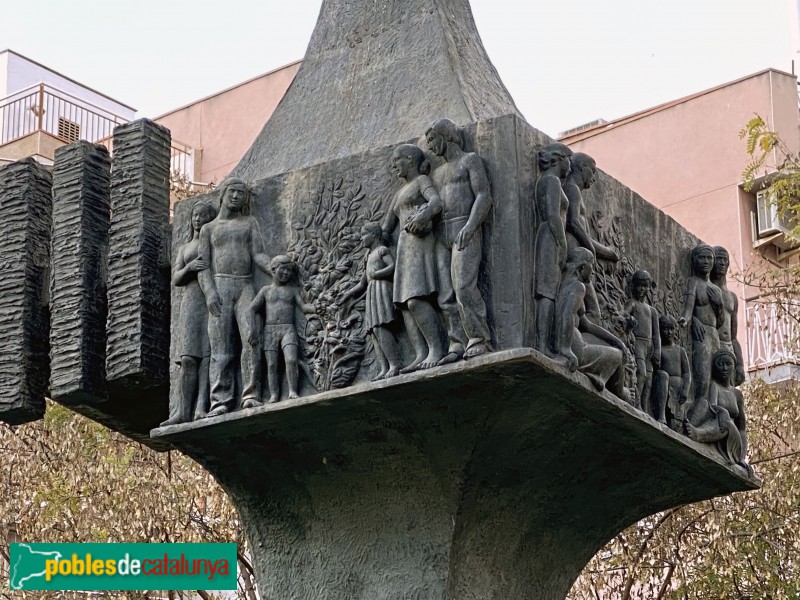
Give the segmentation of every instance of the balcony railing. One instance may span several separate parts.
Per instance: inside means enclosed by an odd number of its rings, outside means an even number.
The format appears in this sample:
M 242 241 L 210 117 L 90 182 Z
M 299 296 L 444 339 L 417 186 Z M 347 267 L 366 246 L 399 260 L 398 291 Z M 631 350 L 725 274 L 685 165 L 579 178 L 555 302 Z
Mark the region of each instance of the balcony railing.
M 56 88 L 42 83 L 22 90 L 0 101 L 0 145 L 4 145 L 38 132 L 44 132 L 67 143 L 82 140 L 96 142 L 113 134 L 114 127 L 126 123 L 127 119 Z
M 183 177 L 190 182 L 194 182 L 196 177 L 195 168 L 195 151 L 190 147 L 174 139 L 171 144 L 170 160 L 171 164 L 171 171 Z
M 746 309 L 747 331 L 747 350 L 749 358 L 749 370 L 753 371 L 787 363 L 800 364 L 800 354 L 798 346 L 800 331 L 800 300 L 793 300 L 781 303 L 752 301 L 747 303 Z
M 82 140 L 106 146 L 112 153 L 114 127 L 130 122 L 127 118 L 116 114 L 49 85 L 41 83 L 27 88 L 0 100 L 0 147 L 39 132 L 46 133 L 66 143 Z M 195 170 L 195 150 L 186 144 L 173 140 L 170 157 L 172 172 L 189 181 L 195 181 L 197 174 Z

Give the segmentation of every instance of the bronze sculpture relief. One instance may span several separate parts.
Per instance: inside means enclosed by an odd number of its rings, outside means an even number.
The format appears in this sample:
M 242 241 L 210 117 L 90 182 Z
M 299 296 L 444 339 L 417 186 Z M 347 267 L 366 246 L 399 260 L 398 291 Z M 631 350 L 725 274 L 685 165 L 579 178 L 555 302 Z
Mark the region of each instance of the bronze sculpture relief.
M 536 184 L 535 199 L 538 221 L 538 227 L 536 231 L 534 297 L 536 301 L 536 349 L 547 355 L 562 353 L 558 343 L 553 336 L 553 328 L 555 305 L 558 294 L 562 271 L 566 266 L 568 248 L 565 229 L 569 202 L 563 190 L 563 185 L 569 172 L 571 151 L 564 144 L 554 143 L 541 149 L 538 154 L 538 164 L 542 172 Z M 592 265 L 594 257 L 593 252 L 586 250 L 592 258 Z M 583 295 L 587 294 L 584 281 Z
M 448 352 L 438 364 L 445 364 L 461 357 L 470 358 L 490 351 L 490 334 L 487 323 L 486 307 L 478 286 L 478 281 L 483 245 L 482 225 L 492 207 L 492 197 L 488 178 L 483 160 L 475 153 L 465 151 L 462 133 L 456 124 L 448 119 L 438 119 L 426 130 L 426 141 L 431 152 L 445 161 L 430 174 L 442 202 L 441 217 L 437 224 L 435 232 L 437 271 L 439 278 L 438 304 L 445 314 L 448 328 L 449 345 Z
M 178 330 L 178 363 L 180 367 L 180 402 L 178 406 L 171 406 L 170 418 L 161 425 L 168 425 L 190 421 L 205 416 L 209 406 L 209 372 L 210 346 L 208 334 L 208 316 L 205 297 L 198 281 L 198 273 L 208 269 L 208 264 L 199 253 L 201 227 L 215 218 L 217 212 L 212 205 L 204 202 L 196 202 L 191 211 L 190 222 L 192 229 L 192 238 L 178 250 L 173 270 L 172 285 L 183 289 L 180 308 Z

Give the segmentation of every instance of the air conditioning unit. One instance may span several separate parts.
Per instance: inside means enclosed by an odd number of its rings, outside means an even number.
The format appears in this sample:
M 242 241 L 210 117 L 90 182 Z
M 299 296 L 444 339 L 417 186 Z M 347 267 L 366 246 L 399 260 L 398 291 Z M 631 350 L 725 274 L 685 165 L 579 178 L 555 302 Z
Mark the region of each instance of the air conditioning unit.
M 792 230 L 794 226 L 792 222 L 794 219 L 779 214 L 776 195 L 765 189 L 758 192 L 756 197 L 757 201 L 757 225 L 758 237 L 760 238 L 779 233 L 787 233 Z

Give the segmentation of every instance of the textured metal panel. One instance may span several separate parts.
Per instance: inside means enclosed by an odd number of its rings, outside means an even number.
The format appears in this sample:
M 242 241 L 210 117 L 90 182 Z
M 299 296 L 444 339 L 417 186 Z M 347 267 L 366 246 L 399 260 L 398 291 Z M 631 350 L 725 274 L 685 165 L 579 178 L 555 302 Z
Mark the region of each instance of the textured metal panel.
M 105 147 L 83 142 L 78 142 L 56 150 L 53 177 L 53 272 L 51 294 L 51 396 L 60 402 L 97 401 L 105 399 L 106 321 L 107 316 L 106 269 L 110 221 L 110 157 Z
M 12 425 L 39 419 L 44 413 L 49 373 L 48 343 L 49 313 L 47 307 L 47 293 L 49 278 L 50 246 L 50 233 L 52 221 L 51 174 L 31 158 L 0 168 L 0 200 L 4 213 L 0 238 L 0 366 L 0 419 Z
M 168 373 L 169 335 L 169 279 L 161 264 L 169 214 L 170 136 L 168 129 L 147 120 L 140 120 L 115 129 L 113 167 L 111 177 L 111 217 L 108 290 L 109 304 L 108 314 L 107 375 L 109 382 L 147 386 L 166 381 Z

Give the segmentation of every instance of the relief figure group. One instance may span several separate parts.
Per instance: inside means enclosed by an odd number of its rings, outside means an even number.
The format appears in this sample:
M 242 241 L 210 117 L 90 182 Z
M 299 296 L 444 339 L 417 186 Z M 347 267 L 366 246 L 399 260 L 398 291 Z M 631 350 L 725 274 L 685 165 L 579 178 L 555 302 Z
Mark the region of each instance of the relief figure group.
M 536 231 L 534 293 L 536 304 L 536 349 L 546 355 L 566 364 L 571 371 L 581 370 L 600 391 L 610 383 L 613 393 L 621 397 L 625 396 L 624 364 L 629 350 L 621 340 L 599 323 L 600 309 L 592 281 L 595 260 L 598 254 L 609 260 L 619 260 L 615 253 L 589 236 L 582 199 L 582 191 L 589 188 L 594 180 L 596 168 L 592 159 L 586 155 L 574 155 L 566 145 L 556 142 L 543 147 L 538 153 L 538 163 L 541 173 L 535 187 L 535 202 L 539 226 Z
M 172 407 L 166 425 L 211 415 L 216 417 L 233 409 L 236 377 L 236 341 L 246 340 L 252 327 L 249 305 L 254 300 L 253 277 L 254 264 L 265 269 L 267 261 L 257 221 L 245 213 L 249 197 L 249 189 L 245 182 L 231 177 L 220 186 L 221 203 L 218 214 L 212 207 L 206 209 L 199 201 L 192 209 L 193 238 L 178 250 L 173 277 L 173 285 L 185 287 L 179 316 L 178 337 L 181 371 L 180 401 Z M 244 387 L 242 404 L 259 402 L 258 396 L 260 373 L 258 357 L 250 343 L 240 343 L 241 350 L 239 360 Z M 186 369 L 193 348 L 202 345 L 204 356 L 197 369 L 198 375 L 193 377 L 195 369 Z
M 492 350 L 486 307 L 478 285 L 483 249 L 482 225 L 492 206 L 489 180 L 481 157 L 465 150 L 461 129 L 449 119 L 439 119 L 425 132 L 424 147 L 403 143 L 392 152 L 391 169 L 402 182 L 381 222 L 362 222 L 360 242 L 365 251 L 361 278 L 335 295 L 335 307 L 364 298 L 363 328 L 370 337 L 377 365 L 375 380 L 475 357 Z M 220 206 L 218 214 L 210 204 L 196 203 L 192 210 L 193 238 L 177 251 L 172 285 L 183 290 L 177 330 L 181 388 L 174 397 L 167 425 L 226 414 L 237 408 L 251 408 L 279 401 L 285 386 L 291 399 L 300 394 L 299 378 L 304 370 L 298 311 L 315 317 L 315 305 L 304 300 L 295 259 L 287 254 L 268 255 L 256 219 L 249 214 L 250 190 L 245 181 L 229 177 L 219 188 Z M 256 291 L 255 284 L 256 268 L 269 276 L 271 283 Z M 262 362 L 267 364 L 268 399 L 261 398 Z M 412 358 L 403 364 L 403 337 L 412 349 Z M 431 171 L 431 159 L 441 164 Z M 392 233 L 397 237 L 396 247 L 392 248 Z M 280 372 L 281 361 L 285 366 L 285 377 Z
M 535 187 L 537 217 L 534 290 L 536 309 L 536 349 L 570 369 L 582 372 L 599 391 L 605 388 L 664 425 L 699 442 L 715 443 L 728 462 L 749 470 L 745 457 L 747 444 L 745 416 L 741 392 L 735 388 L 745 380 L 741 349 L 736 338 L 738 300 L 725 284 L 730 259 L 726 249 L 699 244 L 690 251 L 691 273 L 684 287 L 682 310 L 678 316 L 661 314 L 649 301 L 656 284 L 648 271 L 639 268 L 628 278 L 629 294 L 618 319 L 621 331 L 612 332 L 601 324 L 602 316 L 592 276 L 599 260 L 613 263 L 620 260 L 619 252 L 591 238 L 581 195 L 592 186 L 597 169 L 592 158 L 582 153 L 573 153 L 564 144 L 554 143 L 544 146 L 537 155 L 540 174 Z M 679 343 L 680 329 L 687 326 L 691 345 L 689 354 Z
M 196 203 L 191 210 L 191 239 L 177 251 L 171 282 L 182 291 L 176 349 L 180 384 L 166 425 L 281 401 L 283 389 L 289 398 L 299 397 L 303 373 L 314 386 L 314 375 L 304 359 L 304 348 L 334 344 L 327 381 L 333 387 L 348 386 L 365 366 L 373 380 L 440 366 L 493 351 L 486 304 L 478 284 L 484 255 L 484 223 L 492 208 L 492 195 L 485 163 L 478 154 L 465 150 L 463 130 L 446 118 L 431 123 L 418 144 L 401 144 L 392 151 L 389 167 L 399 184 L 388 206 L 357 224 L 357 213 L 348 216 L 342 235 L 350 246 L 323 270 L 310 264 L 323 251 L 308 241 L 293 250 L 265 248 L 257 219 L 249 214 L 250 189 L 244 181 L 229 177 L 219 188 L 219 211 L 206 201 Z M 691 273 L 685 283 L 680 314 L 660 314 L 651 301 L 657 282 L 645 268 L 628 270 L 618 306 L 609 308 L 608 292 L 597 287 L 596 277 L 630 262 L 619 249 L 598 239 L 598 225 L 587 217 L 586 197 L 597 180 L 597 166 L 591 157 L 556 142 L 541 147 L 537 156 L 538 176 L 534 186 L 533 260 L 534 346 L 542 355 L 584 375 L 597 390 L 607 390 L 672 430 L 704 443 L 715 443 L 729 462 L 745 467 L 746 425 L 739 384 L 745 379 L 742 352 L 736 339 L 738 300 L 725 284 L 730 259 L 726 249 L 700 244 L 690 250 Z M 335 328 L 356 325 L 364 332 L 349 347 Z M 272 281 L 257 291 L 254 283 L 257 269 Z M 267 397 L 262 396 L 262 364 L 266 367 Z M 683 330 L 688 332 L 688 351 L 680 344 Z M 319 222 L 319 206 L 307 223 Z M 363 253 L 363 260 L 349 260 L 348 254 Z M 371 357 L 364 348 L 365 338 L 371 339 Z M 348 373 L 341 365 L 350 360 Z

